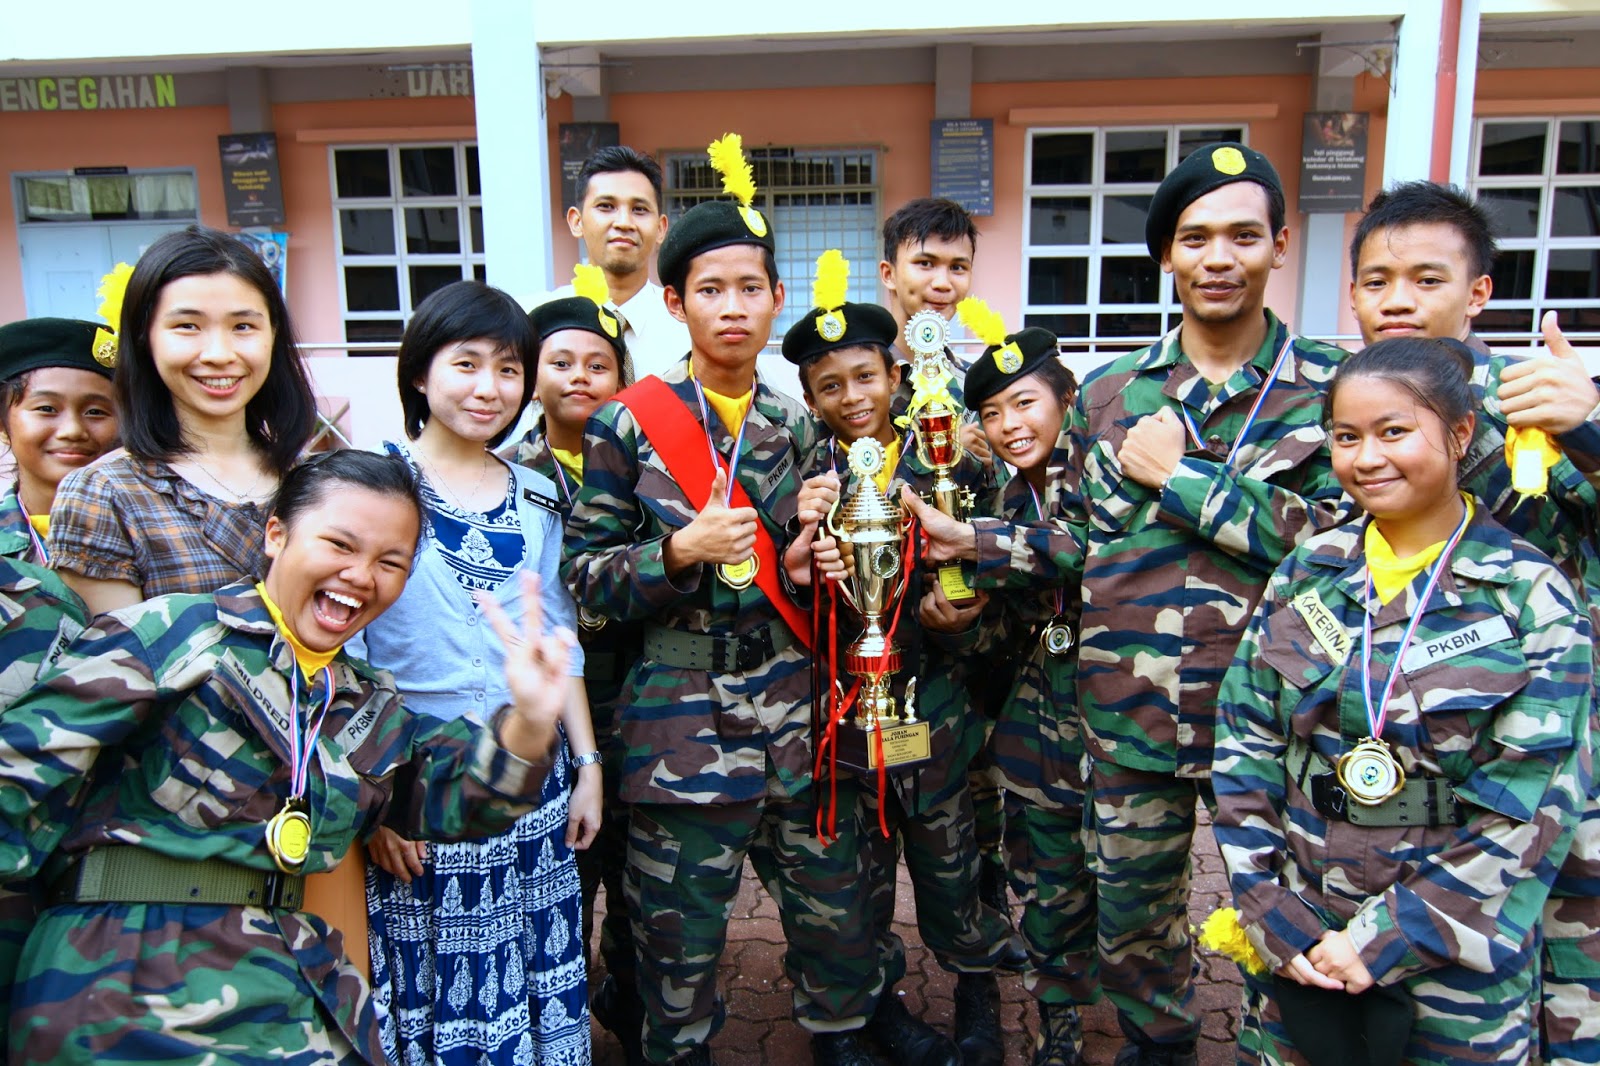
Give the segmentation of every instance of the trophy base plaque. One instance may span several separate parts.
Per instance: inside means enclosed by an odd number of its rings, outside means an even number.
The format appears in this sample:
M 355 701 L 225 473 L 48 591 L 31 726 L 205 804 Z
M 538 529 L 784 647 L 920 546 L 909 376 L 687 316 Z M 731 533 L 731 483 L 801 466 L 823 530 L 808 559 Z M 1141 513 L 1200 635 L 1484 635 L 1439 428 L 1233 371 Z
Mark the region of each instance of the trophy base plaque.
M 885 723 L 871 729 L 852 719 L 838 725 L 838 765 L 862 774 L 876 773 L 879 768 L 877 733 L 882 732 L 882 767 L 890 772 L 912 767 L 931 760 L 930 725 L 925 721 Z

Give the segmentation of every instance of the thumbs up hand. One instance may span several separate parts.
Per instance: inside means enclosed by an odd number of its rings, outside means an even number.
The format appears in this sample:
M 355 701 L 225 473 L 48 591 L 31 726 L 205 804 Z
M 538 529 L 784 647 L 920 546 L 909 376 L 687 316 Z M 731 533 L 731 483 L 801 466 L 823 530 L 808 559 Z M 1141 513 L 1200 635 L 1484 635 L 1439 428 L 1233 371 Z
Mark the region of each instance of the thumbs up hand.
M 1539 428 L 1553 435 L 1568 432 L 1582 425 L 1600 401 L 1600 391 L 1590 377 L 1581 357 L 1563 335 L 1557 323 L 1556 311 L 1549 311 L 1544 315 L 1541 326 L 1547 349 L 1530 358 L 1513 362 L 1503 370 L 1498 395 L 1507 423 L 1517 428 Z
M 738 564 L 751 557 L 754 552 L 758 515 L 753 507 L 730 507 L 727 502 L 728 478 L 725 470 L 719 469 L 713 481 L 707 502 L 691 522 L 668 538 L 665 553 L 666 568 L 674 575 L 695 564 Z

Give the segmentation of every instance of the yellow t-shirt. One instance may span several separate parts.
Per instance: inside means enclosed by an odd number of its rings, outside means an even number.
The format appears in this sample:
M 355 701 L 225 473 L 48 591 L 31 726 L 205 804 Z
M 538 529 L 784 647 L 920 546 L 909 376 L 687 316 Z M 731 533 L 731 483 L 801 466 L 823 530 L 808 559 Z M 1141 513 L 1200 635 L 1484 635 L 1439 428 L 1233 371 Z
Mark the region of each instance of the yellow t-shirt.
M 884 464 L 878 473 L 874 475 L 874 479 L 880 492 L 887 493 L 890 482 L 898 465 L 901 449 L 901 440 L 897 438 L 884 447 Z
M 575 482 L 581 483 L 583 478 L 583 456 L 581 452 L 572 452 L 553 447 L 550 449 L 553 456 L 559 464 Z
M 1366 529 L 1364 542 L 1367 564 L 1374 590 L 1383 604 L 1389 603 L 1397 596 L 1421 573 L 1438 558 L 1447 540 L 1439 541 L 1420 552 L 1407 558 L 1398 558 L 1374 521 L 1369 523 Z M 1471 498 L 1463 494 L 1467 510 L 1467 522 L 1471 521 L 1474 510 Z
M 317 652 L 307 648 L 287 626 L 279 608 L 268 594 L 263 583 L 258 582 L 255 587 L 262 598 L 275 624 L 293 650 L 296 661 L 309 683 L 313 681 L 317 673 L 329 664 L 339 651 L 339 646 L 327 652 Z
M 41 538 L 48 538 L 50 525 L 50 518 L 48 514 L 42 515 L 30 515 L 28 518 L 29 523 Z
M 702 392 L 710 406 L 714 409 L 730 433 L 737 436 L 753 401 L 754 386 L 741 397 L 730 397 L 714 391 L 701 385 Z M 690 371 L 691 381 L 695 378 L 691 360 Z

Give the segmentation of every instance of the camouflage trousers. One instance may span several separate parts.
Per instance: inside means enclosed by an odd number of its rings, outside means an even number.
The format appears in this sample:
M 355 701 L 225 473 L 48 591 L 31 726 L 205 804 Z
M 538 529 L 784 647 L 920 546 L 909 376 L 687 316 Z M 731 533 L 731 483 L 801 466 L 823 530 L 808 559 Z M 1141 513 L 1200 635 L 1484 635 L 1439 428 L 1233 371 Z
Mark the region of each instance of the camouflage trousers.
M 1197 1039 L 1201 1025 L 1192 1008 L 1194 957 L 1189 928 L 1190 855 L 1198 800 L 1214 805 L 1209 782 L 1131 769 L 1095 759 L 1092 766 L 1090 831 L 1094 848 L 1092 867 L 1097 884 L 1097 923 L 1102 987 L 1117 1009 L 1123 1033 L 1143 1044 L 1184 1044 Z
M 1544 948 L 1541 961 L 1543 984 L 1541 1022 L 1543 1057 L 1546 1066 L 1593 1066 L 1600 1061 L 1600 805 L 1592 791 L 1571 850 L 1559 872 L 1543 914 Z
M 860 809 L 878 957 L 886 988 L 892 988 L 906 973 L 905 944 L 892 929 L 896 900 L 897 867 L 903 850 L 915 900 L 919 935 L 942 967 L 953 972 L 989 972 L 1004 955 L 1012 932 L 1005 917 L 979 899 L 979 856 L 972 799 L 968 789 L 958 789 L 950 798 L 916 815 L 908 814 L 892 789 L 885 799 L 863 789 Z M 879 827 L 879 802 L 887 803 L 882 813 L 890 834 L 885 838 Z
M 1402 1060 L 1409 1066 L 1470 1066 L 1474 1064 L 1527 1063 L 1533 1051 L 1534 949 L 1530 943 L 1518 957 L 1490 975 L 1453 965 L 1402 981 L 1413 1002 L 1413 1022 Z M 1237 1061 L 1243 1066 L 1257 1064 L 1309 1066 L 1309 1060 L 1290 1041 L 1272 993 L 1272 977 L 1245 975 L 1244 1000 L 1237 1047 Z
M 624 884 L 628 841 L 629 809 L 619 798 L 621 761 L 608 758 L 602 761 L 603 810 L 601 827 L 590 847 L 577 853 L 577 865 L 581 883 L 583 934 L 586 947 L 592 944 L 594 903 L 600 888 L 605 889 L 606 915 L 602 923 L 599 949 L 607 970 L 624 988 L 631 988 L 635 981 L 635 956 L 630 917 Z
M 1090 1004 L 1100 999 L 1095 880 L 1089 868 L 1083 807 L 1043 807 L 1014 794 L 1005 795 L 1005 843 L 1011 889 L 1024 906 L 1020 929 L 1032 967 L 1024 975 L 1024 987 L 1039 1001 L 1060 1004 Z
M 824 848 L 814 832 L 812 807 L 806 799 L 771 798 L 763 801 L 727 804 L 636 804 L 631 808 L 626 884 L 637 955 L 638 988 L 645 1010 L 645 1053 L 650 1061 L 664 1063 L 706 1041 L 721 1027 L 726 1012 L 716 991 L 716 975 L 746 855 L 776 901 L 786 940 L 785 971 L 793 985 L 793 1014 L 800 1027 L 814 1033 L 858 1030 L 874 1011 L 881 987 L 869 924 L 857 819 L 839 818 L 837 839 Z M 840 782 L 840 807 L 852 811 L 857 803 L 854 782 Z

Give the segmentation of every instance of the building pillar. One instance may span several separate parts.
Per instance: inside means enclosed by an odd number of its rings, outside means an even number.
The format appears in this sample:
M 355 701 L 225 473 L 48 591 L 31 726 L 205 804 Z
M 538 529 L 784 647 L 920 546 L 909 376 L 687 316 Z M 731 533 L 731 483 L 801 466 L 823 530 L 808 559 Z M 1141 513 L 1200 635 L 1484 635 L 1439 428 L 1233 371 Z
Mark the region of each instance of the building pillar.
M 553 265 L 551 185 L 545 88 L 536 29 L 535 4 L 530 0 L 472 0 L 472 53 L 477 133 L 484 215 L 484 235 L 488 282 L 513 294 L 546 292 L 552 289 Z
M 229 110 L 229 131 L 236 133 L 272 132 L 271 108 L 265 67 L 250 66 L 246 67 L 227 67 L 224 72 L 226 96 Z
M 973 47 L 966 44 L 940 44 L 935 47 L 935 118 L 971 118 L 971 99 Z

